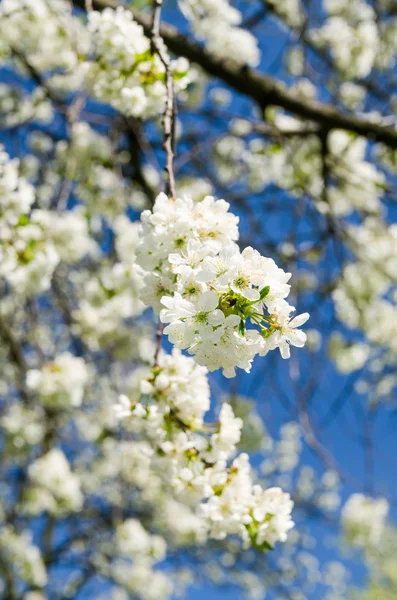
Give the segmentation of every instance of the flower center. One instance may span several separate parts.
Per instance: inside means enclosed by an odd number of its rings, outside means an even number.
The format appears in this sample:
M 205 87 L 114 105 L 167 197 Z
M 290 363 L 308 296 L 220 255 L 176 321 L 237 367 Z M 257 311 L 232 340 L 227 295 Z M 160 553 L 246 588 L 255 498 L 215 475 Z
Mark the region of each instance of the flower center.
M 201 323 L 206 323 L 207 321 L 207 313 L 205 312 L 198 312 L 195 318 L 196 322 Z
M 234 284 L 237 288 L 242 289 L 243 289 L 249 286 L 249 282 L 248 278 L 247 278 L 242 275 L 240 275 L 234 279 Z

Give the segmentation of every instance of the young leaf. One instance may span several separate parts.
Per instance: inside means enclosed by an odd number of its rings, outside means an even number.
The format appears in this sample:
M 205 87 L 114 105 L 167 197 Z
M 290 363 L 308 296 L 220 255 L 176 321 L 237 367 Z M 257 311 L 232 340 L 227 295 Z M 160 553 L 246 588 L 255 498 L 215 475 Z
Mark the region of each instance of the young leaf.
M 270 286 L 265 286 L 260 292 L 260 300 L 262 300 L 268 295 L 270 290 Z
M 245 334 L 246 327 L 245 326 L 245 321 L 243 320 L 241 320 L 238 327 L 238 330 L 241 336 L 244 336 Z

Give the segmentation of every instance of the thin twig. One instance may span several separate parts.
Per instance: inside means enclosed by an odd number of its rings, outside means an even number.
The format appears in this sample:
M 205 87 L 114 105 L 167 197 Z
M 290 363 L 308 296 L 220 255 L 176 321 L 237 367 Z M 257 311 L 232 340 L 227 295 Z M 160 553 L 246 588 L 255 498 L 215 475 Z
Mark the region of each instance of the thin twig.
M 158 55 L 165 68 L 166 84 L 166 90 L 167 94 L 165 110 L 163 118 L 164 138 L 163 148 L 166 154 L 166 163 L 165 170 L 168 176 L 167 189 L 167 194 L 173 198 L 176 198 L 176 193 L 174 169 L 175 143 L 175 122 L 176 110 L 174 88 L 174 83 L 170 60 L 167 49 L 160 34 L 161 11 L 162 7 L 162 0 L 154 0 L 153 5 L 153 16 L 151 34 L 151 39 L 153 51 Z
M 337 462 L 331 452 L 317 439 L 312 426 L 307 408 L 306 399 L 302 396 L 299 400 L 299 405 L 298 409 L 299 413 L 299 422 L 303 430 L 303 435 L 306 442 L 313 451 L 322 461 L 326 466 L 329 469 L 337 472 L 341 480 L 354 486 L 360 485 L 359 482 Z
M 164 324 L 160 322 L 159 322 L 156 334 L 156 345 L 154 359 L 154 367 L 158 366 L 159 356 L 162 344 L 162 337 L 164 328 Z
M 163 117 L 164 139 L 163 148 L 166 154 L 166 161 L 165 170 L 168 176 L 166 193 L 174 200 L 176 197 L 176 192 L 174 168 L 175 144 L 175 122 L 176 110 L 173 75 L 168 51 L 160 34 L 162 0 L 153 0 L 153 16 L 151 34 L 152 49 L 159 57 L 165 69 L 166 83 L 166 93 L 167 91 L 165 110 Z M 157 338 L 154 362 L 154 366 L 157 366 L 162 343 L 162 338 L 164 325 L 159 323 L 156 336 Z
M 31 401 L 25 384 L 26 374 L 28 367 L 24 354 L 22 346 L 13 333 L 11 327 L 8 326 L 7 319 L 0 315 L 0 336 L 6 343 L 8 347 L 9 356 L 19 372 L 19 381 L 18 388 L 22 398 L 27 404 Z
M 75 98 L 68 108 L 66 114 L 67 131 L 70 142 L 67 149 L 67 153 L 65 169 L 65 177 L 62 183 L 57 202 L 57 212 L 63 212 L 67 207 L 68 201 L 73 189 L 73 181 L 76 169 L 76 162 L 71 150 L 73 134 L 73 127 L 78 120 L 81 112 L 85 104 L 85 97 L 82 93 Z

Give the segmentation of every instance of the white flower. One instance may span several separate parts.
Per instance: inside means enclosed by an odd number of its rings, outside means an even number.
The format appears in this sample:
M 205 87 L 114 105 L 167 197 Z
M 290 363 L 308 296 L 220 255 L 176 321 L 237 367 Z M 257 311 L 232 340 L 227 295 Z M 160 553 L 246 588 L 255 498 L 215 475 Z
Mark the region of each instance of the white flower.
M 30 208 L 34 201 L 34 189 L 24 178 L 19 175 L 19 161 L 16 159 L 11 160 L 6 152 L 4 152 L 2 144 L 0 146 L 0 213 L 1 217 L 11 224 L 16 224 L 20 216 L 29 212 Z
M 265 350 L 265 354 L 270 349 L 279 348 L 281 356 L 285 359 L 290 358 L 290 345 L 298 347 L 303 347 L 306 341 L 306 334 L 300 330 L 298 330 L 309 318 L 309 313 L 304 313 L 297 316 L 290 320 L 290 307 L 279 314 L 274 314 L 276 331 L 267 339 L 267 346 Z
M 236 446 L 240 440 L 243 423 L 242 419 L 235 417 L 232 409 L 229 403 L 223 403 L 221 409 L 219 417 L 219 431 L 211 436 L 210 446 L 211 450 L 208 455 L 208 459 L 213 462 L 230 458 L 235 450 Z
M 195 271 L 199 266 L 204 258 L 208 255 L 209 249 L 206 245 L 196 240 L 189 240 L 187 244 L 186 249 L 181 251 L 181 253 L 172 253 L 168 255 L 168 260 L 171 265 L 172 272 L 178 274 L 185 274 L 187 272 Z
M 259 486 L 254 486 L 253 490 L 254 494 L 253 499 L 253 517 L 259 524 L 255 542 L 259 547 L 266 541 L 272 548 L 277 541 L 285 542 L 287 538 L 287 532 L 295 525 L 291 519 L 291 512 L 293 507 L 293 503 L 289 494 L 285 493 L 279 488 L 271 488 L 264 490 Z
M 124 555 L 137 558 L 137 559 L 146 561 L 150 563 L 162 560 L 165 558 L 166 546 L 164 539 L 159 536 L 155 536 L 148 534 L 139 521 L 135 519 L 128 519 L 116 527 L 116 538 L 119 551 Z
M 200 39 L 205 40 L 208 51 L 221 58 L 234 60 L 240 63 L 255 66 L 259 63 L 260 55 L 256 38 L 248 31 L 238 26 L 242 19 L 241 13 L 235 8 L 231 6 L 227 0 L 218 0 L 214 3 L 210 0 L 179 0 L 180 6 L 187 19 L 191 22 L 194 32 Z
M 142 118 L 146 118 L 163 113 L 166 99 L 166 87 L 164 81 L 165 68 L 159 57 L 151 52 L 149 39 L 145 36 L 142 26 L 135 22 L 130 11 L 121 6 L 114 10 L 108 7 L 101 12 L 90 11 L 88 15 L 88 30 L 91 35 L 92 45 L 92 56 L 81 68 L 91 93 L 101 101 L 107 102 L 126 115 Z M 184 61 L 171 61 L 172 71 L 175 75 L 175 88 L 177 92 L 184 89 L 189 82 L 188 75 L 188 62 Z
M 122 419 L 131 415 L 131 409 L 132 409 L 130 401 L 126 395 L 121 394 L 118 398 L 118 402 L 113 406 L 114 410 L 117 419 Z
M 219 301 L 218 295 L 214 292 L 209 290 L 205 292 L 201 295 L 196 303 L 192 303 L 184 300 L 177 291 L 173 298 L 163 297 L 161 303 L 168 308 L 162 310 L 160 314 L 160 320 L 164 323 L 172 323 L 175 321 L 184 320 L 188 328 L 195 332 L 202 334 L 209 332 L 213 333 L 213 327 L 217 327 L 223 323 L 225 319 L 223 312 L 217 308 Z
M 38 393 L 45 405 L 55 407 L 80 406 L 83 398 L 84 388 L 88 381 L 88 372 L 83 358 L 72 356 L 68 351 L 57 356 L 54 361 L 45 364 L 39 369 L 32 369 L 27 372 L 26 381 L 28 388 Z
M 137 247 L 137 261 L 146 272 L 141 298 L 157 310 L 160 303 L 160 320 L 167 325 L 163 331 L 177 347 L 188 350 L 199 364 L 207 366 L 210 371 L 222 368 L 225 376 L 234 377 L 236 367 L 249 371 L 255 355 L 280 347 L 283 357 L 289 355 L 288 343 L 303 347 L 306 335 L 294 329 L 302 322 L 301 316 L 289 323 L 289 314 L 293 309 L 285 299 L 291 290 L 288 282 L 291 275 L 278 268 L 272 259 L 261 256 L 254 248 L 246 247 L 241 254 L 234 240 L 238 238 L 237 219 L 228 212 L 229 206 L 225 201 L 207 197 L 193 205 L 191 198 L 173 200 L 162 194 L 157 197 L 153 210 L 142 213 L 140 240 Z M 254 328 L 247 329 L 247 322 L 251 322 Z
M 46 585 L 48 580 L 45 565 L 38 547 L 33 544 L 31 534 L 27 532 L 17 532 L 9 525 L 4 525 L 1 530 L 0 535 L 0 551 L 6 568 L 11 571 L 15 570 L 20 577 L 32 586 L 43 587 Z
M 238 245 L 232 244 L 221 249 L 219 253 L 215 256 L 209 256 L 205 257 L 201 264 L 201 268 L 197 274 L 196 279 L 200 282 L 216 282 L 217 290 L 228 285 L 230 277 L 229 270 L 232 266 L 234 262 L 239 260 L 239 254 Z
M 54 448 L 31 464 L 28 469 L 29 480 L 33 486 L 27 490 L 23 508 L 29 513 L 36 514 L 46 510 L 55 515 L 62 515 L 71 512 L 77 512 L 81 510 L 83 504 L 84 498 L 80 488 L 80 480 L 78 476 L 71 471 L 69 463 L 63 452 L 56 448 Z
M 358 493 L 350 496 L 343 508 L 341 518 L 346 534 L 354 545 L 363 546 L 371 545 L 375 546 L 379 545 L 385 526 L 389 510 L 389 506 L 388 501 L 384 498 L 375 499 Z

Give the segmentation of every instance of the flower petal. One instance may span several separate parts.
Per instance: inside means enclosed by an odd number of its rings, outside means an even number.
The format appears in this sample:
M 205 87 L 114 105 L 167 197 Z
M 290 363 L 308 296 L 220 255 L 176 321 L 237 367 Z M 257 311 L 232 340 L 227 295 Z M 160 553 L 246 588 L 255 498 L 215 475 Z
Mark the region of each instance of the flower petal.
M 289 324 L 290 329 L 291 328 L 296 328 L 301 326 L 308 320 L 310 316 L 309 313 L 303 313 L 299 315 L 298 315 L 291 320 Z

